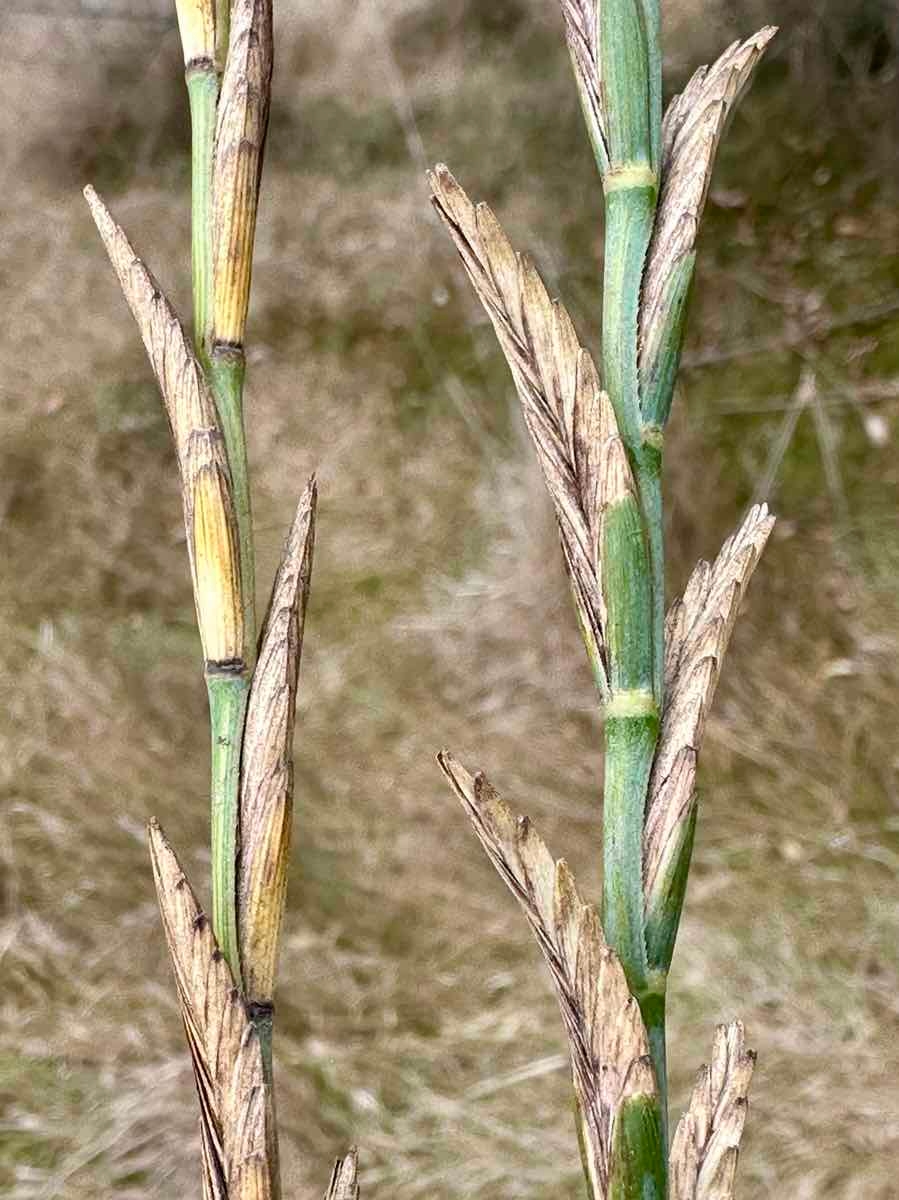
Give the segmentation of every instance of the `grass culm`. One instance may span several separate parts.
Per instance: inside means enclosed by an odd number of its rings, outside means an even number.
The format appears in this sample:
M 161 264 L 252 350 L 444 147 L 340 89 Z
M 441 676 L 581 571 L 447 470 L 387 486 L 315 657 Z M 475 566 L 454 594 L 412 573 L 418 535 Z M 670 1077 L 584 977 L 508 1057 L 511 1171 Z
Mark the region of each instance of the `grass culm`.
M 140 331 L 165 404 L 179 466 L 186 538 L 204 664 L 211 732 L 211 924 L 157 821 L 150 821 L 149 842 L 157 893 L 193 1066 L 199 1102 L 204 1192 L 211 1200 L 267 1200 L 281 1195 L 273 1068 L 274 984 L 287 882 L 293 807 L 293 742 L 297 688 L 314 542 L 316 486 L 311 478 L 300 498 L 260 630 L 256 625 L 254 549 L 243 403 L 246 328 L 260 180 L 269 113 L 273 57 L 272 0 L 178 0 L 178 13 L 191 115 L 193 338 L 186 335 L 177 314 L 97 193 L 88 186 L 85 197 Z M 355 1156 L 352 1152 L 336 1166 L 328 1194 L 351 1198 L 355 1189 Z
M 530 259 L 515 252 L 489 206 L 473 203 L 444 165 L 431 174 L 433 201 L 457 248 L 507 358 L 557 518 L 565 564 L 604 719 L 602 918 L 580 893 L 564 860 L 554 860 L 526 817 L 515 818 L 481 773 L 472 775 L 448 752 L 439 759 L 491 860 L 522 906 L 550 967 L 569 1039 L 579 1138 L 587 1187 L 594 1200 L 731 1197 L 754 1059 L 739 1021 L 718 1028 L 710 1067 L 704 1068 L 669 1148 L 666 1025 L 668 978 L 687 885 L 697 814 L 695 778 L 703 727 L 741 598 L 774 523 L 765 505 L 753 507 L 713 563 L 698 564 L 681 599 L 666 614 L 662 490 L 664 435 L 674 393 L 696 256 L 696 239 L 717 150 L 727 119 L 775 31 L 770 27 L 729 47 L 711 67 L 699 69 L 662 115 L 660 0 L 562 0 L 569 51 L 605 201 L 602 348 L 597 368 L 560 300 L 552 300 Z

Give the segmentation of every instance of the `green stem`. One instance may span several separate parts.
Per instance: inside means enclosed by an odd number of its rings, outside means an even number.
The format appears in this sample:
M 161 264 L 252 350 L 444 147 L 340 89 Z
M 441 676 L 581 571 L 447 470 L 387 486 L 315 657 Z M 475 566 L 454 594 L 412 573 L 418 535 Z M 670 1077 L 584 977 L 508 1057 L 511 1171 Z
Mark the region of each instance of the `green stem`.
M 665 1200 L 667 1193 L 667 1175 L 660 1109 L 656 1097 L 643 1094 L 625 1100 L 617 1113 L 612 1130 L 611 1166 L 607 1194 L 608 1200 Z
M 638 995 L 646 990 L 648 969 L 644 928 L 644 903 L 642 881 L 642 848 L 645 795 L 658 733 L 658 717 L 653 711 L 629 716 L 607 716 L 605 724 L 605 765 L 603 827 L 603 886 L 602 919 L 606 938 L 620 959 L 632 993 Z
M 647 987 L 647 960 L 643 882 L 643 830 L 646 794 L 659 730 L 659 714 L 652 687 L 653 663 L 651 627 L 652 597 L 650 568 L 642 515 L 636 497 L 629 492 L 610 505 L 603 518 L 601 546 L 602 578 L 606 604 L 606 632 L 611 698 L 606 708 L 603 826 L 603 924 L 607 940 L 622 962 L 632 993 L 638 996 Z
M 237 986 L 242 984 L 237 924 L 236 895 L 236 875 L 238 844 L 238 817 L 241 750 L 250 683 L 248 673 L 218 673 L 208 671 L 206 677 L 210 714 L 211 736 L 211 845 L 212 867 L 212 920 L 216 940 L 230 967 Z
M 663 1147 L 667 1148 L 664 1157 L 667 1163 L 668 1127 L 668 1091 L 666 1037 L 666 977 L 658 973 L 652 973 L 650 982 L 655 983 L 658 979 L 658 986 L 662 989 L 644 993 L 638 1000 L 649 1038 L 650 1050 L 659 1091 Z
M 243 411 L 243 389 L 245 374 L 245 361 L 243 352 L 240 348 L 216 346 L 212 348 L 209 377 L 225 442 L 231 475 L 240 546 L 242 591 L 245 626 L 245 655 L 250 672 L 255 661 L 256 638 L 255 591 L 255 565 L 248 460 Z
M 663 709 L 664 683 L 665 570 L 664 527 L 662 485 L 662 451 L 660 445 L 645 442 L 637 462 L 636 479 L 647 531 L 652 592 L 653 690 L 660 713 Z
M 205 365 L 208 361 L 208 337 L 211 326 L 211 311 L 213 287 L 212 248 L 212 206 L 214 142 L 219 84 L 212 63 L 207 65 L 195 64 L 188 71 L 187 78 L 192 130 L 192 273 L 194 316 L 194 343 L 199 358 Z
M 642 449 L 642 435 L 637 356 L 639 303 L 644 262 L 651 235 L 656 197 L 656 183 L 652 172 L 642 164 L 636 164 L 606 178 L 606 215 L 603 296 L 603 365 L 604 385 L 614 409 L 619 431 L 634 464 L 639 457 Z
M 644 443 L 638 363 L 638 325 L 643 270 L 655 212 L 657 179 L 646 160 L 626 163 L 606 176 L 606 217 L 603 316 L 603 377 L 637 483 L 638 500 L 614 505 L 605 518 L 601 558 L 607 613 L 607 633 L 612 698 L 606 713 L 603 837 L 603 925 L 608 942 L 615 950 L 644 1015 L 659 1089 L 659 1110 L 655 1124 L 635 1106 L 631 1131 L 621 1152 L 631 1155 L 637 1171 L 625 1174 L 611 1192 L 615 1197 L 664 1196 L 667 1124 L 667 1076 L 665 1040 L 664 978 L 648 964 L 643 883 L 643 838 L 646 797 L 659 732 L 664 658 L 664 559 L 660 454 L 655 446 Z

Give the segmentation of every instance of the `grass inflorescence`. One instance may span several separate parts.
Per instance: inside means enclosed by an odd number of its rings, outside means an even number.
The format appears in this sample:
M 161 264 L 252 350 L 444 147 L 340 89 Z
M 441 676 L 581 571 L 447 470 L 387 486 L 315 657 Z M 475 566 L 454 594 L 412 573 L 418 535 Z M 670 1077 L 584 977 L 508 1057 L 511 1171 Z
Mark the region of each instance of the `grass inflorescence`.
M 569 51 L 605 200 L 601 371 L 581 344 L 564 305 L 552 299 L 530 260 L 515 251 L 488 205 L 473 203 L 444 165 L 430 175 L 433 203 L 457 248 L 507 358 L 553 504 L 579 623 L 604 715 L 602 927 L 592 907 L 580 899 L 564 862 L 554 864 L 525 817 L 515 819 L 480 774 L 472 776 L 447 753 L 439 759 L 502 877 L 525 908 L 556 982 L 570 1048 L 584 1173 L 592 1200 L 727 1199 L 732 1194 L 752 1064 L 740 1022 L 718 1028 L 714 1066 L 696 1091 L 668 1149 L 667 989 L 695 839 L 697 761 L 704 725 L 742 595 L 774 523 L 764 504 L 754 506 L 713 564 L 700 562 L 680 599 L 666 616 L 662 490 L 664 435 L 672 404 L 696 257 L 694 248 L 724 124 L 776 30 L 769 28 L 729 47 L 711 68 L 701 67 L 663 113 L 659 0 L 561 0 Z

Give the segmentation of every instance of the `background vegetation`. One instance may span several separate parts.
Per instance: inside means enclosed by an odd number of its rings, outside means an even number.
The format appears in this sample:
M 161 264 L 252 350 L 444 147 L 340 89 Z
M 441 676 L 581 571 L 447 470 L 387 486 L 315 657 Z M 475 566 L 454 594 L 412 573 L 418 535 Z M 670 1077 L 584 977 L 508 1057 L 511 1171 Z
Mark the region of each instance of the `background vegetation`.
M 490 200 L 516 244 L 529 248 L 587 336 L 596 339 L 600 200 L 553 0 L 278 0 L 275 94 L 255 277 L 248 398 L 263 579 L 269 579 L 300 481 L 317 468 L 321 493 L 316 571 L 307 628 L 297 743 L 297 832 L 277 1016 L 286 1195 L 317 1196 L 334 1154 L 359 1141 L 367 1196 L 509 1199 L 581 1195 L 561 1027 L 534 947 L 432 761 L 441 743 L 483 766 L 592 888 L 598 888 L 598 716 L 563 580 L 553 522 L 502 358 L 426 202 L 425 165 L 444 158 L 473 195 Z M 687 363 L 668 455 L 673 588 L 699 555 L 713 555 L 749 500 L 769 496 L 780 518 L 729 655 L 705 749 L 703 807 L 671 1008 L 675 1104 L 708 1052 L 711 1022 L 741 1015 L 761 1056 L 742 1163 L 742 1196 L 879 1200 L 894 1195 L 899 1138 L 899 576 L 897 100 L 899 30 L 891 3 L 668 0 L 670 85 L 737 36 L 773 19 L 785 30 L 725 143 L 703 236 Z M 197 1193 L 194 1096 L 152 890 L 143 822 L 158 813 L 197 878 L 206 852 L 205 708 L 175 473 L 161 402 L 79 192 L 86 180 L 101 188 L 184 314 L 189 311 L 188 139 L 177 30 L 167 0 L 11 0 L 0 15 L 0 288 L 5 299 L 0 338 L 0 684 L 0 863 L 0 1188 L 13 1200 L 135 1199 Z

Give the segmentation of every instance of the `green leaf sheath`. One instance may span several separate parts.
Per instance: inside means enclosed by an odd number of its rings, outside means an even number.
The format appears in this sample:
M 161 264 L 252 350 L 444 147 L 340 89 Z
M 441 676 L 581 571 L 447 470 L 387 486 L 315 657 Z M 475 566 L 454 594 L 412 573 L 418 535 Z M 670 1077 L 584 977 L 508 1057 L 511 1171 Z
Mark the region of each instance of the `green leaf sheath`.
M 236 983 L 241 986 L 242 977 L 239 956 L 236 905 L 236 879 L 241 750 L 250 682 L 246 674 L 217 673 L 210 671 L 206 677 L 210 714 L 211 736 L 211 816 L 212 906 L 213 929 L 218 943 L 230 967 Z
M 652 893 L 647 897 L 646 912 L 646 945 L 650 968 L 666 973 L 670 968 L 683 907 L 691 861 L 697 813 L 697 806 L 694 798 L 692 810 L 684 826 L 681 843 L 676 848 L 670 863 L 660 876 Z
M 642 6 L 646 35 L 648 67 L 648 94 L 650 131 L 653 170 L 658 174 L 660 169 L 662 116 L 663 112 L 662 75 L 661 12 L 660 0 L 642 0 Z
M 603 0 L 599 7 L 599 46 L 603 98 L 607 119 L 610 168 L 613 173 L 637 164 L 651 170 L 653 145 L 651 83 L 651 61 L 645 7 L 653 7 L 654 0 Z
M 643 445 L 637 464 L 636 480 L 647 532 L 652 600 L 651 634 L 652 642 L 652 683 L 653 691 L 660 713 L 663 705 L 664 673 L 665 577 L 664 527 L 662 484 L 662 447 L 648 442 Z
M 653 1096 L 637 1095 L 625 1101 L 618 1113 L 614 1124 L 608 1195 L 609 1200 L 666 1200 L 666 1177 L 659 1103 Z
M 607 604 L 606 633 L 609 662 L 609 682 L 613 698 L 620 693 L 652 693 L 651 587 L 647 545 L 639 506 L 634 495 L 627 494 L 609 506 L 603 516 L 601 554 L 603 591 Z
M 605 763 L 603 829 L 603 887 L 602 920 L 606 938 L 622 962 L 631 992 L 639 997 L 646 990 L 648 969 L 644 931 L 644 907 L 642 883 L 642 840 L 644 803 L 659 726 L 657 714 L 629 716 L 607 716 L 605 724 Z
M 255 563 L 248 461 L 243 409 L 243 389 L 245 373 L 245 359 L 241 349 L 229 347 L 213 347 L 208 374 L 223 432 L 231 474 L 241 556 L 242 599 L 244 611 L 245 631 L 244 643 L 248 669 L 252 672 L 256 648 L 255 583 Z
M 652 595 L 646 543 L 638 503 L 630 494 L 611 505 L 603 517 L 601 558 L 607 609 L 606 629 L 612 698 L 605 721 L 604 858 L 603 922 L 607 938 L 619 955 L 634 994 L 645 990 L 647 964 L 644 933 L 642 846 L 645 797 L 660 725 L 652 692 Z
M 651 232 L 656 200 L 656 186 L 645 180 L 628 186 L 617 186 L 614 177 L 607 182 L 605 239 L 603 297 L 603 365 L 604 385 L 613 407 L 620 433 L 633 462 L 639 457 L 642 444 L 642 430 L 637 359 L 638 319 L 641 279 Z
M 650 549 L 648 570 L 652 579 L 652 617 L 646 631 L 653 653 L 652 686 L 657 702 L 661 704 L 663 675 L 664 595 L 664 559 L 661 481 L 661 457 L 657 447 L 645 442 L 638 365 L 638 322 L 642 275 L 654 217 L 656 196 L 655 184 L 638 184 L 613 188 L 606 194 L 606 229 L 603 312 L 603 355 L 604 381 L 636 475 Z
M 668 1089 L 666 1033 L 666 977 L 655 973 L 651 973 L 651 986 L 658 989 L 649 991 L 638 998 L 649 1041 L 651 1055 L 659 1092 L 659 1108 L 661 1119 L 661 1141 L 665 1151 L 662 1159 L 667 1160 L 668 1133 Z
M 213 284 L 212 257 L 212 197 L 214 144 L 217 102 L 219 87 L 214 66 L 191 65 L 187 73 L 192 133 L 192 275 L 194 314 L 194 345 L 201 363 L 208 363 L 208 337 L 210 328 Z
M 664 318 L 656 323 L 658 329 L 650 334 L 652 340 L 641 347 L 641 403 L 644 425 L 649 430 L 663 430 L 668 421 L 680 362 L 687 313 L 696 259 L 696 252 L 690 252 L 679 261 L 665 284 L 662 302 Z

